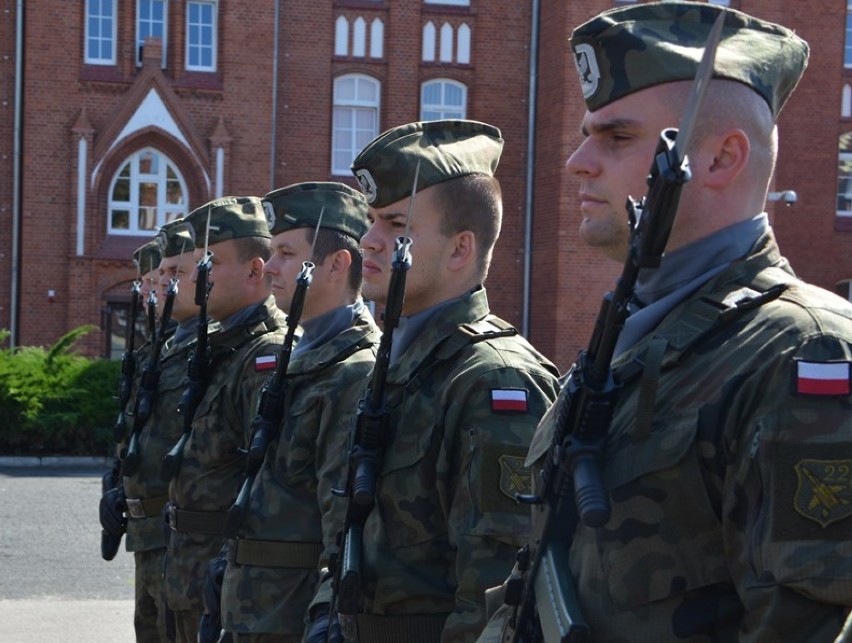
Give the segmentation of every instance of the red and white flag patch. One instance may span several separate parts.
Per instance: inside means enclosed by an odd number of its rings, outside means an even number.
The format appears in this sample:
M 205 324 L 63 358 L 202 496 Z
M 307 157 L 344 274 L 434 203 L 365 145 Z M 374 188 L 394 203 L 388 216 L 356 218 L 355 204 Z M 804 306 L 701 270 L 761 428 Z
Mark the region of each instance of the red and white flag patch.
M 491 406 L 492 412 L 528 412 L 528 393 L 526 389 L 491 389 Z
M 277 364 L 277 355 L 269 355 L 267 356 L 260 356 L 256 358 L 255 363 L 255 372 L 270 370 L 275 368 Z
M 852 391 L 852 362 L 811 362 L 800 360 L 795 362 L 795 372 L 794 389 L 797 394 L 817 396 L 848 396 Z

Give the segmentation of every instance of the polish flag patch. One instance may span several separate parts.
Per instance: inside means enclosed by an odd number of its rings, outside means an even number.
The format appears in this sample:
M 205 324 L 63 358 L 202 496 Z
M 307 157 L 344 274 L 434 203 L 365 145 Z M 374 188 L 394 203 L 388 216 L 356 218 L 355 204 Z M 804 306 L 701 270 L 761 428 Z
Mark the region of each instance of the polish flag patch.
M 277 364 L 277 356 L 273 355 L 269 355 L 267 356 L 260 356 L 256 358 L 255 363 L 255 372 L 270 370 L 275 368 Z
M 528 393 L 526 389 L 491 389 L 491 408 L 492 412 L 528 412 Z
M 852 364 L 848 362 L 811 362 L 800 360 L 795 363 L 795 373 L 794 390 L 799 395 L 822 396 L 848 396 L 852 391 Z

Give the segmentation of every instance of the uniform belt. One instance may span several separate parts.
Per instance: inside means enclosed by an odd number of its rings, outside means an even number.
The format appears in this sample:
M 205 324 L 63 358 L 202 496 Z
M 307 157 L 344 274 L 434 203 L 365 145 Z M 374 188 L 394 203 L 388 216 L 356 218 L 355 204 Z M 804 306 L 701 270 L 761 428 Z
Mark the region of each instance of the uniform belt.
M 242 539 L 237 539 L 235 547 L 228 552 L 234 551 L 231 561 L 241 565 L 247 565 L 264 567 L 302 569 L 317 569 L 319 558 L 323 548 L 322 543 L 289 542 Z
M 198 533 L 212 535 L 223 535 L 227 512 L 219 512 L 190 511 L 178 509 L 174 504 L 170 504 L 168 510 L 168 522 L 172 530 L 180 532 L 185 532 Z
M 416 615 L 406 616 L 385 616 L 369 614 L 358 614 L 356 618 L 358 635 L 359 640 L 374 643 L 398 643 L 402 641 L 406 643 L 434 643 L 441 640 L 443 629 L 449 614 Z
M 127 512 L 130 517 L 136 519 L 141 519 L 154 517 L 158 517 L 169 498 L 168 494 L 149 498 L 127 498 L 126 502 L 128 510 Z

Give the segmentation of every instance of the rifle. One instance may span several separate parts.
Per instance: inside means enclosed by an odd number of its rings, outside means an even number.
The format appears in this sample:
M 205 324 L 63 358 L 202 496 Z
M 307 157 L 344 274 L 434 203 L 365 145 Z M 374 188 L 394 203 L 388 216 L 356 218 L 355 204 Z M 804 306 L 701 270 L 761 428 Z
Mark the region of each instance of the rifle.
M 113 428 L 113 439 L 117 443 L 122 439 L 125 429 L 125 416 L 124 412 L 129 402 L 137 366 L 135 352 L 136 321 L 139 313 L 141 294 L 141 283 L 138 279 L 133 282 L 131 293 L 131 305 L 126 327 L 125 346 L 121 360 L 121 371 L 118 387 L 119 412 Z M 120 485 L 122 461 L 116 453 L 111 470 L 102 477 L 102 496 Z M 117 536 L 102 529 L 101 536 L 101 555 L 104 560 L 113 560 L 120 546 L 121 535 Z
M 151 415 L 156 397 L 161 370 L 160 361 L 175 297 L 178 291 L 178 278 L 171 278 L 167 292 L 158 330 L 154 334 L 151 354 L 142 373 L 141 379 L 137 389 L 134 423 L 130 438 L 126 455 L 123 462 L 123 476 L 133 476 L 138 469 L 141 459 L 139 452 L 139 436 L 144 425 Z
M 693 131 L 695 119 L 712 73 L 716 50 L 724 20 L 722 12 L 711 30 L 684 115 L 678 129 L 668 128 L 661 132 L 647 180 L 648 193 L 638 202 L 629 197 L 627 203 L 630 238 L 628 255 L 614 290 L 604 296 L 588 347 L 579 354 L 555 403 L 555 431 L 540 475 L 541 491 L 534 495 L 517 495 L 519 501 L 537 505 L 542 527 L 534 541 L 519 550 L 516 560 L 517 575 L 514 571 L 506 583 L 506 603 L 515 608 L 504 628 L 502 641 L 516 643 L 583 643 L 591 639 L 591 633 L 581 614 L 569 566 L 570 546 L 578 520 L 592 528 L 604 526 L 610 517 L 610 501 L 599 470 L 604 443 L 618 398 L 619 388 L 610 367 L 617 341 L 629 313 L 628 308 L 640 269 L 659 267 L 675 219 L 683 185 L 692 178 L 686 153 Z
M 205 247 L 204 253 L 197 265 L 196 287 L 194 300 L 199 309 L 196 343 L 188 361 L 187 372 L 187 383 L 177 407 L 177 412 L 183 416 L 183 432 L 177 443 L 173 447 L 163 458 L 164 477 L 171 479 L 176 477 L 182 462 L 183 449 L 190 435 L 195 412 L 204 394 L 208 381 L 210 362 L 208 351 L 208 325 L 207 306 L 209 295 L 213 285 L 209 281 L 209 275 L 212 269 L 212 253 Z M 208 238 L 209 236 L 209 212 L 208 214 Z
M 296 280 L 296 285 L 288 310 L 286 334 L 277 359 L 277 368 L 271 378 L 265 382 L 261 389 L 257 413 L 251 424 L 251 437 L 244 480 L 235 501 L 228 511 L 225 526 L 225 535 L 229 538 L 235 538 L 244 518 L 254 481 L 265 458 L 269 444 L 277 435 L 282 419 L 284 403 L 287 393 L 287 383 L 286 378 L 295 339 L 295 334 L 301 319 L 307 291 L 311 284 L 315 265 L 312 261 L 324 211 L 324 207 L 320 212 L 308 260 L 304 261 Z
M 332 490 L 333 495 L 348 498 L 343 528 L 338 535 L 341 551 L 334 555 L 330 567 L 335 569 L 329 623 L 329 642 L 338 640 L 333 617 L 336 610 L 340 623 L 340 632 L 345 640 L 354 640 L 356 636 L 354 618 L 362 607 L 363 578 L 362 569 L 363 529 L 367 519 L 375 504 L 376 487 L 384 452 L 390 433 L 389 425 L 390 415 L 385 394 L 394 330 L 398 325 L 404 300 L 407 273 L 412 264 L 410 249 L 412 241 L 408 236 L 415 198 L 420 165 L 419 160 L 416 168 L 404 235 L 396 238 L 391 265 L 392 269 L 385 306 L 383 331 L 377 351 L 376 361 L 365 397 L 360 402 L 352 447 L 350 451 L 345 490 Z

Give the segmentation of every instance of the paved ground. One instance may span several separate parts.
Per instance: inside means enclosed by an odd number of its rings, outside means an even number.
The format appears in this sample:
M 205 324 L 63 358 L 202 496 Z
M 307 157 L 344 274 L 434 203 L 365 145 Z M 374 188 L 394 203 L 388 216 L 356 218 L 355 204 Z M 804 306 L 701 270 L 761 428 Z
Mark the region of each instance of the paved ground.
M 97 514 L 101 475 L 107 469 L 101 460 L 64 460 L 40 461 L 0 458 L 0 617 L 0 643 L 53 643 L 57 641 L 72 643 L 128 643 L 134 641 L 132 621 L 133 605 L 133 563 L 131 555 L 122 549 L 113 561 L 107 562 L 100 557 L 100 530 Z

